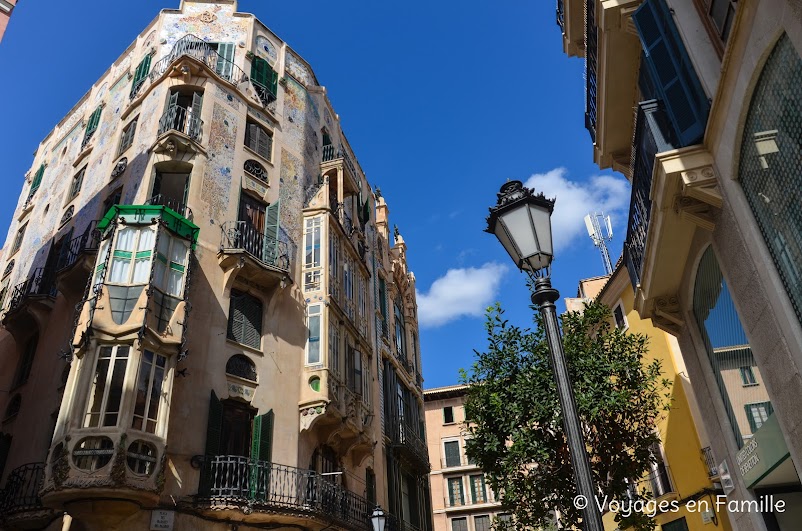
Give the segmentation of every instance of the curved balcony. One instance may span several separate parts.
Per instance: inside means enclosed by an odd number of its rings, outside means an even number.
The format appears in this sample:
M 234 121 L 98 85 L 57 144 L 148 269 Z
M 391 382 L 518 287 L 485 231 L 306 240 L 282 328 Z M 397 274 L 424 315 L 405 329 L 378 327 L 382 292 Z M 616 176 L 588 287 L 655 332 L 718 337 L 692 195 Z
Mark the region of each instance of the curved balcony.
M 0 513 L 5 528 L 30 529 L 41 529 L 57 515 L 55 511 L 44 506 L 40 497 L 39 493 L 43 486 L 45 477 L 45 463 L 30 463 L 16 468 L 9 473 L 6 483 L 5 488 L 0 495 Z
M 430 466 L 428 458 L 428 452 L 425 441 L 416 428 L 404 422 L 392 422 L 386 423 L 387 434 L 390 438 L 392 446 L 395 449 L 403 456 L 415 463 L 422 469 L 429 470 Z
M 176 41 L 169 54 L 154 64 L 149 75 L 140 80 L 131 90 L 130 99 L 133 100 L 143 93 L 152 84 L 163 75 L 169 71 L 172 64 L 181 57 L 188 57 L 202 63 L 222 79 L 236 86 L 248 80 L 246 73 L 230 60 L 222 56 L 208 43 L 193 35 L 189 34 Z
M 9 302 L 1 323 L 13 334 L 20 332 L 25 332 L 35 325 L 41 326 L 47 320 L 47 315 L 52 308 L 58 291 L 56 285 L 56 275 L 52 269 L 38 268 L 33 271 L 31 276 L 14 287 L 9 298 Z
M 220 266 L 225 270 L 228 278 L 225 285 L 232 285 L 234 276 L 243 278 L 269 289 L 280 283 L 287 283 L 291 282 L 289 273 L 290 269 L 290 251 L 287 243 L 278 239 L 278 229 L 272 234 L 262 233 L 249 222 L 243 221 L 232 221 L 222 225 L 222 234 L 218 260 Z
M 373 506 L 364 498 L 339 486 L 313 471 L 233 455 L 207 456 L 203 464 L 198 494 L 195 499 L 196 508 L 216 518 L 233 518 L 251 524 L 265 522 L 308 527 L 308 519 L 318 520 L 322 524 L 335 525 L 348 529 L 371 530 L 369 516 Z
M 83 296 L 85 286 L 93 265 L 100 241 L 100 232 L 96 229 L 97 221 L 92 221 L 82 234 L 75 237 L 65 245 L 56 265 L 56 281 L 58 290 L 70 298 Z

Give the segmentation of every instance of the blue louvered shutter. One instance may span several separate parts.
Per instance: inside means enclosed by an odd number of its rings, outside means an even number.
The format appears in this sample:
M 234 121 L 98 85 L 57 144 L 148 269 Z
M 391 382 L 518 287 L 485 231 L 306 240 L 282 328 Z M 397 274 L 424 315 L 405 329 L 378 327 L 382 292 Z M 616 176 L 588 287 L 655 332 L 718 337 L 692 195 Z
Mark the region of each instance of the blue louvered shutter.
M 644 50 L 642 68 L 648 68 L 657 97 L 662 101 L 675 135 L 676 143 L 681 147 L 698 143 L 703 136 L 709 109 L 709 102 L 706 96 L 675 25 L 671 14 L 664 0 L 646 0 L 632 16 Z

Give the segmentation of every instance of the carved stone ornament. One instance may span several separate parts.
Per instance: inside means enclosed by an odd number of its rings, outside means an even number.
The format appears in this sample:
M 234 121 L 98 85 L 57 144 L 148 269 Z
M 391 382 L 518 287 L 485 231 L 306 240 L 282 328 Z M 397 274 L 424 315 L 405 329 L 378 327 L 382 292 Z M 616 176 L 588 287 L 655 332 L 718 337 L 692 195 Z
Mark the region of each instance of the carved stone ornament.
M 652 321 L 658 328 L 678 337 L 684 324 L 681 314 L 680 304 L 677 296 L 673 295 L 672 296 L 660 297 L 655 300 Z
M 126 170 L 128 163 L 127 157 L 123 157 L 118 161 L 113 170 L 111 174 L 111 178 L 115 178 L 121 175 Z
M 213 13 L 209 11 L 206 11 L 201 14 L 199 18 L 201 22 L 208 24 L 212 23 L 217 20 L 217 16 Z

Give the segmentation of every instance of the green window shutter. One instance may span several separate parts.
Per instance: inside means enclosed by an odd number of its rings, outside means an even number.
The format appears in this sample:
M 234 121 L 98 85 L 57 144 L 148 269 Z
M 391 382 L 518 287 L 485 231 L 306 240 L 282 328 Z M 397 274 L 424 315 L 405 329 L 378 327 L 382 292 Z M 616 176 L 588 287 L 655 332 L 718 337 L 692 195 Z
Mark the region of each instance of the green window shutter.
M 150 70 L 152 56 L 148 53 L 136 68 L 134 75 L 131 91 L 131 97 L 135 96 L 138 90 L 145 80 Z
M 275 265 L 278 258 L 278 249 L 280 204 L 280 200 L 266 208 L 264 242 L 264 262 Z
M 662 101 L 675 133 L 675 138 L 681 147 L 691 145 L 699 141 L 703 136 L 709 109 L 709 103 L 682 41 L 665 0 L 646 0 L 632 16 L 645 52 L 646 68 L 648 68 L 658 96 Z
M 216 66 L 216 71 L 223 79 L 230 80 L 232 76 L 235 47 L 233 43 L 219 43 L 217 48 L 218 58 Z
M 207 434 L 205 450 L 205 455 L 210 456 L 215 456 L 219 454 L 221 441 L 223 414 L 223 407 L 221 402 L 212 389 L 210 397 L 209 412 L 207 424 Z
M 263 103 L 266 104 L 276 99 L 278 78 L 277 72 L 274 71 L 267 61 L 259 57 L 254 57 L 252 61 L 251 74 L 251 81 L 265 90 L 268 94 L 263 98 Z
M 4 434 L 0 433 L 0 476 L 2 476 L 7 460 L 10 450 L 11 443 L 12 437 L 10 434 Z
M 274 414 L 272 410 L 265 414 L 254 418 L 251 454 L 251 458 L 261 461 L 268 462 L 272 462 L 272 444 L 273 434 Z
M 191 138 L 196 139 L 200 136 L 201 116 L 203 94 L 196 91 L 193 95 L 193 100 L 191 109 L 192 115 L 188 133 Z
M 92 136 L 99 126 L 100 118 L 102 112 L 102 108 L 100 105 L 92 114 L 88 120 L 84 136 L 85 140 Z
M 42 164 L 35 174 L 30 188 L 29 195 L 29 200 L 40 186 L 45 168 L 45 164 Z
M 454 467 L 460 465 L 460 456 L 459 443 L 456 441 L 450 441 L 444 443 L 446 467 Z
M 228 338 L 232 339 L 238 342 L 255 348 L 259 348 L 261 344 L 262 316 L 262 306 L 261 301 L 249 295 L 232 290 L 230 301 L 230 312 L 229 319 Z

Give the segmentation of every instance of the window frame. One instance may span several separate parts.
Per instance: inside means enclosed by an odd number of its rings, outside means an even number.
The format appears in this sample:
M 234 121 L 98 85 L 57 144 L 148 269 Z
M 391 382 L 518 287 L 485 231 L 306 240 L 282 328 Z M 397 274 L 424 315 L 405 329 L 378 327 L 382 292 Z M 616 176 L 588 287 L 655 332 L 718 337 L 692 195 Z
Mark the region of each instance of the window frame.
M 446 491 L 449 503 L 449 507 L 464 507 L 466 504 L 464 477 L 466 476 L 460 475 L 458 476 L 452 476 L 445 478 L 446 484 Z M 452 489 L 452 485 L 459 485 L 459 501 L 458 504 L 455 495 L 454 497 L 455 492 Z
M 304 264 L 303 268 L 304 272 L 304 291 L 316 291 L 322 289 L 322 243 L 323 239 L 322 220 L 320 216 L 310 217 L 304 220 Z
M 157 233 L 157 225 L 124 225 L 115 231 L 113 244 L 109 258 L 108 273 L 105 277 L 105 283 L 110 285 L 125 286 L 129 286 L 147 285 L 150 283 Z M 126 281 L 112 281 L 111 279 L 115 270 L 115 259 L 128 260 L 129 266 Z M 124 250 L 118 249 L 120 237 L 124 231 L 130 229 L 136 231 L 130 250 Z M 139 249 L 142 236 L 145 231 L 152 231 L 153 243 L 149 249 Z M 143 282 L 134 282 L 134 276 L 137 269 L 137 263 L 141 263 L 141 266 L 146 267 L 147 275 L 147 279 Z M 129 254 L 128 258 L 124 254 Z
M 65 206 L 69 205 L 81 192 L 83 183 L 88 165 L 85 165 L 73 176 L 67 196 L 67 200 Z
M 442 408 L 443 412 L 443 425 L 450 425 L 455 423 L 454 406 L 445 406 Z M 445 412 L 449 410 L 451 419 L 449 422 L 448 417 Z
M 749 427 L 753 436 L 770 418 L 773 414 L 774 410 L 770 400 L 761 402 L 748 403 L 744 405 L 745 410 Z M 758 408 L 762 408 L 766 412 L 766 416 L 760 420 L 760 424 L 759 426 L 753 414 L 761 412 Z
M 740 374 L 743 387 L 748 387 L 760 385 L 758 384 L 755 374 L 751 366 L 748 365 L 739 367 Z
M 121 156 L 124 153 L 133 145 L 136 133 L 137 123 L 138 125 L 139 115 L 137 115 L 124 126 L 121 133 L 120 142 L 117 153 L 117 157 Z
M 152 275 L 152 282 L 156 288 L 166 295 L 180 299 L 184 297 L 186 279 L 190 256 L 190 244 L 184 239 L 178 236 L 174 236 L 166 231 L 160 231 L 157 237 L 153 262 L 154 271 Z M 168 290 L 170 275 L 171 270 L 181 273 L 178 293 L 173 293 Z M 183 255 L 184 260 L 183 264 L 172 260 L 174 253 L 176 247 L 183 247 L 184 252 Z M 169 242 L 165 256 L 161 251 L 160 246 L 164 238 L 169 238 Z M 160 263 L 164 269 L 159 279 L 158 269 Z
M 134 405 L 132 413 L 131 429 L 153 434 L 159 431 L 160 422 L 165 406 L 165 391 L 169 370 L 169 357 L 146 349 L 140 352 L 134 391 Z M 142 414 L 137 413 L 140 391 L 143 375 L 147 379 L 144 394 Z M 155 402 L 155 418 L 150 417 L 154 396 L 156 391 Z M 161 368 L 160 386 L 156 387 L 157 380 L 156 376 Z M 139 417 L 141 424 L 138 429 L 135 425 Z M 153 357 L 149 363 L 146 358 L 149 353 Z M 148 429 L 151 422 L 153 423 L 153 429 Z M 162 365 L 158 365 L 159 361 L 162 361 Z M 151 366 L 146 369 L 146 364 Z
M 463 466 L 462 455 L 463 450 L 462 445 L 459 438 L 448 438 L 442 440 L 443 460 L 443 468 L 454 468 L 458 467 Z M 458 459 L 457 464 L 453 465 L 448 464 L 448 454 L 446 451 L 446 445 L 450 443 L 456 443 L 458 451 L 457 454 Z
M 93 369 L 91 373 L 92 382 L 88 392 L 81 422 L 81 428 L 97 428 L 116 427 L 121 424 L 121 419 L 125 413 L 124 404 L 125 406 L 126 383 L 132 364 L 131 359 L 135 351 L 132 345 L 126 344 L 102 344 L 97 347 L 94 358 Z M 92 411 L 98 383 L 98 367 L 102 359 L 106 359 L 103 355 L 104 349 L 109 349 L 108 364 L 105 370 L 105 378 L 103 391 L 97 412 Z M 115 381 L 115 370 L 119 361 L 123 360 L 124 366 L 119 384 L 119 393 L 120 397 L 117 412 L 108 412 L 108 403 Z M 116 415 L 116 420 L 114 424 L 106 424 L 106 417 L 110 415 Z M 125 357 L 118 355 L 122 348 L 127 350 Z M 97 423 L 92 426 L 91 417 L 97 415 Z
M 22 246 L 24 239 L 25 233 L 29 222 L 24 223 L 17 231 L 9 256 L 15 254 Z
M 263 331 L 264 315 L 264 304 L 261 299 L 245 291 L 234 289 L 231 290 L 229 297 L 229 311 L 227 323 L 226 339 L 235 343 L 259 351 L 261 348 L 264 330 Z M 241 341 L 235 337 L 233 325 L 234 323 L 234 308 L 235 300 L 244 299 L 242 298 L 247 297 L 258 303 L 260 316 L 258 322 L 258 326 L 254 330 L 255 334 L 259 339 L 259 344 L 255 345 Z M 245 340 L 245 321 L 243 321 L 242 330 L 242 336 L 240 339 Z
M 611 311 L 616 328 L 622 331 L 626 331 L 629 327 L 625 309 L 623 303 L 620 299 L 613 307 Z M 623 323 L 624 324 L 620 324 L 616 315 L 616 310 L 620 310 Z
M 272 155 L 274 148 L 274 132 L 255 120 L 248 118 L 245 129 L 245 135 L 243 144 L 248 150 L 272 165 Z M 266 139 L 266 150 L 259 149 L 263 135 Z M 258 131 L 254 139 L 254 131 Z
M 323 313 L 321 304 L 312 304 L 307 307 L 307 339 L 305 351 L 305 366 L 314 366 L 322 363 L 321 342 L 321 332 L 323 325 Z M 313 343 L 317 343 L 317 361 L 310 361 L 311 347 Z M 313 331 L 311 327 L 314 318 L 317 323 L 317 334 L 313 336 Z

